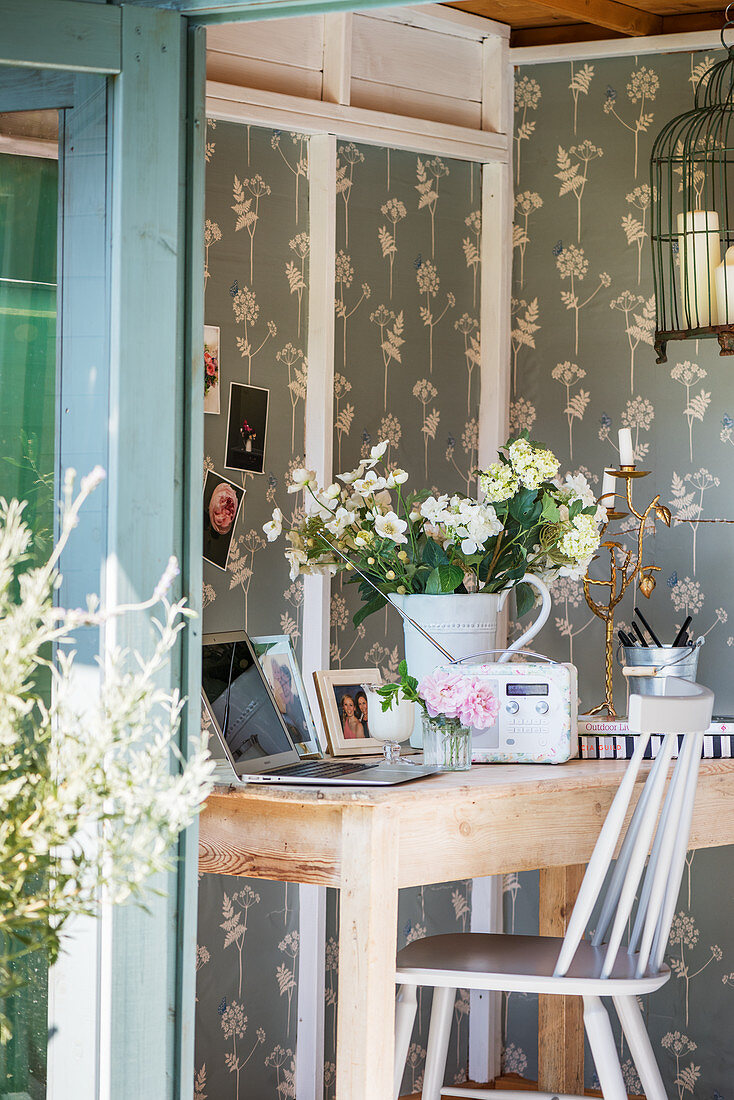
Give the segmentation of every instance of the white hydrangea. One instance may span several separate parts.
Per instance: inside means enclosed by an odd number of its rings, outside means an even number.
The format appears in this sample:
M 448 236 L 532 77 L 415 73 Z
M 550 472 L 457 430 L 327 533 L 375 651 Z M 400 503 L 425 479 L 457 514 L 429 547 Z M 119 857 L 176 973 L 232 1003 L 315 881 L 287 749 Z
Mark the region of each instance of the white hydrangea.
M 561 538 L 559 544 L 559 550 L 566 558 L 570 559 L 572 564 L 561 569 L 561 575 L 571 576 L 584 574 L 591 558 L 598 548 L 600 540 L 596 517 L 582 514 L 575 517 L 572 526 Z M 577 572 L 583 566 L 581 573 Z
M 515 472 L 523 485 L 527 488 L 533 490 L 539 488 L 542 482 L 554 479 L 557 474 L 560 463 L 550 450 L 543 448 L 535 448 L 526 440 L 521 438 L 513 442 L 509 448 L 509 457 Z
M 519 488 L 519 481 L 511 466 L 496 461 L 480 474 L 480 485 L 487 503 L 500 503 L 512 498 Z

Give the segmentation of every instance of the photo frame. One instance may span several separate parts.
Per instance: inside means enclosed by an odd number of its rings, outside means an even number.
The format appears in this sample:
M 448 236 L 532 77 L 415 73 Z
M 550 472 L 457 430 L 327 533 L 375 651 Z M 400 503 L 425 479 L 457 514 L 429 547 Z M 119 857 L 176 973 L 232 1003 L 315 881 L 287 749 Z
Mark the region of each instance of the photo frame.
M 225 469 L 241 471 L 258 474 L 264 474 L 265 454 L 269 401 L 269 389 L 239 383 L 231 382 L 230 386 L 224 464 Z
M 234 531 L 246 490 L 233 482 L 212 470 L 208 470 L 204 481 L 203 494 L 203 524 L 204 528 L 203 549 L 203 559 L 219 569 L 226 570 Z
M 357 697 L 363 684 L 379 685 L 383 679 L 379 669 L 373 668 L 357 669 L 338 669 L 313 672 L 318 699 L 329 748 L 333 756 L 375 755 L 383 752 L 383 743 L 359 732 L 356 727 L 370 723 L 366 697 L 362 708 Z M 347 697 L 351 700 L 352 713 L 350 713 L 350 704 L 344 704 Z M 354 730 L 350 735 L 348 728 Z
M 312 714 L 298 661 L 289 635 L 271 635 L 273 636 L 254 637 L 250 639 L 273 695 L 301 759 L 319 758 L 322 752 L 317 729 Z
M 221 340 L 219 327 L 210 325 L 204 325 L 204 412 L 210 414 L 220 414 L 221 365 Z

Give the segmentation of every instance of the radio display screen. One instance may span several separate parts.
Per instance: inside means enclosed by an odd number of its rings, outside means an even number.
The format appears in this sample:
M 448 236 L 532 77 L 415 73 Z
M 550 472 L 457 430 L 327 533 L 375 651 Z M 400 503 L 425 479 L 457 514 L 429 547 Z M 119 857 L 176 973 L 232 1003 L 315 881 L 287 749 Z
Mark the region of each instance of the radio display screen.
M 511 682 L 506 684 L 506 694 L 509 696 L 547 696 L 549 692 L 548 684 L 519 683 Z

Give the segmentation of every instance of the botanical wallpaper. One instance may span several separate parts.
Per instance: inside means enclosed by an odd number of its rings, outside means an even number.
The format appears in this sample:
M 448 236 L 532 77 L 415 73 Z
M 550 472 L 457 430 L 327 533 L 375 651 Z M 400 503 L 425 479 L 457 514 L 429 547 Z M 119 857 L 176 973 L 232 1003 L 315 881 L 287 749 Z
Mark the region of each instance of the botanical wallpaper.
M 386 463 L 406 469 L 411 475 L 407 488 L 472 492 L 477 459 L 479 384 L 479 323 L 480 167 L 471 163 L 346 142 L 337 142 L 336 310 L 334 417 L 334 462 L 337 471 L 351 470 L 376 442 L 387 439 Z M 351 616 L 361 604 L 356 589 L 338 577 L 331 587 L 331 664 L 338 668 L 379 667 L 385 676 L 394 676 L 403 653 L 402 622 L 386 608 L 354 629 Z M 467 929 L 470 910 L 470 882 L 440 884 L 401 893 L 397 946 L 428 934 Z M 446 1084 L 465 1079 L 468 1060 L 468 992 L 457 993 Z M 425 1061 L 430 994 L 422 993 L 404 1081 L 405 1093 L 419 1090 Z
M 673 512 L 670 530 L 660 524 L 645 543 L 646 562 L 658 566 L 657 587 L 643 610 L 667 642 L 688 614 L 693 615 L 694 636 L 705 635 L 698 677 L 717 691 L 716 713 L 734 713 L 734 685 L 730 673 L 733 645 L 734 590 L 729 580 L 732 527 L 703 521 L 733 518 L 729 475 L 734 443 L 734 385 L 728 359 L 720 358 L 716 341 L 670 342 L 667 365 L 655 365 L 652 345 L 655 323 L 650 247 L 651 199 L 648 164 L 652 141 L 664 123 L 693 107 L 693 92 L 719 54 L 670 54 L 525 67 L 515 74 L 515 198 L 511 429 L 527 428 L 556 451 L 566 470 L 583 470 L 600 493 L 603 467 L 617 462 L 617 429 L 630 427 L 638 466 L 652 473 L 634 484 L 635 504 L 646 506 L 657 491 Z M 644 1006 L 669 1096 L 682 1100 L 730 1100 L 734 1095 L 734 1058 L 730 1038 L 734 1007 L 734 944 L 729 917 L 734 903 L 730 848 L 690 853 L 666 958 L 673 972 L 670 982 Z M 533 646 L 558 659 L 573 659 L 579 667 L 583 710 L 603 698 L 603 630 L 584 602 L 581 584 L 561 578 L 555 586 L 553 615 Z M 506 1067 L 533 1076 L 536 1071 L 536 1004 L 514 994 L 506 1005 Z M 506 877 L 506 915 L 508 928 L 537 930 L 537 875 Z M 641 1092 L 627 1050 L 620 1041 L 629 1092 Z M 629 595 L 618 609 L 619 623 L 629 622 L 633 607 Z M 624 688 L 619 676 L 614 688 L 620 711 L 624 711 Z M 625 540 L 624 523 L 613 528 Z
M 251 635 L 289 633 L 298 646 L 301 632 L 302 582 L 290 582 L 281 546 L 268 546 L 261 530 L 276 502 L 285 509 L 289 469 L 302 463 L 307 360 L 308 258 L 308 142 L 303 136 L 210 120 L 207 134 L 205 323 L 219 328 L 219 413 L 205 414 L 205 468 L 247 490 L 236 520 L 226 570 L 204 562 L 204 630 L 248 629 Z M 299 934 L 297 885 L 205 874 L 200 877 L 195 1074 L 195 1100 L 242 1100 L 246 1097 L 294 1099 Z M 224 468 L 230 382 L 270 389 L 263 474 Z
M 466 163 L 338 141 L 334 449 L 336 470 L 353 468 L 363 450 L 384 437 L 389 440 L 388 462 L 410 470 L 414 487 L 469 490 L 476 458 L 479 387 L 479 169 Z M 207 363 L 219 387 L 207 383 L 207 407 L 220 406 L 205 416 L 205 468 L 245 489 L 225 570 L 204 562 L 204 630 L 248 629 L 251 634 L 288 633 L 301 648 L 303 582 L 290 582 L 281 544 L 267 545 L 261 530 L 276 503 L 288 516 L 297 500 L 285 492 L 290 470 L 302 463 L 308 355 L 308 141 L 300 135 L 220 122 L 209 123 L 207 150 L 206 263 L 206 324 L 220 329 L 218 349 L 207 330 Z M 299 934 L 297 887 L 257 880 L 204 876 L 200 880 L 195 1100 L 294 1098 Z M 358 604 L 354 590 L 336 581 L 333 588 L 331 664 L 340 668 L 377 666 L 393 674 L 403 651 L 400 621 L 380 613 L 355 632 L 350 619 Z M 398 946 L 427 933 L 468 928 L 471 884 L 460 881 L 400 893 Z M 263 474 L 226 469 L 229 383 L 269 389 Z M 337 897 L 330 892 L 326 954 L 325 1100 L 335 1097 L 336 1004 L 338 981 Z M 469 993 L 458 992 L 446 1081 L 467 1077 Z M 406 1070 L 405 1091 L 419 1089 L 424 1066 L 430 996 L 424 995 Z

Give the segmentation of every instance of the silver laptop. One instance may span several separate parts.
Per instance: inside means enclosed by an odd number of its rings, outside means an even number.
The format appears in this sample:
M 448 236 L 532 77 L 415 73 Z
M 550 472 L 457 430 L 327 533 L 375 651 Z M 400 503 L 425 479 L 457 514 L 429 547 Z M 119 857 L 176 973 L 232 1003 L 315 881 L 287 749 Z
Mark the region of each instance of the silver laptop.
M 399 784 L 436 773 L 438 769 L 409 764 L 321 759 L 302 762 L 274 699 L 257 657 L 244 631 L 204 635 L 202 661 L 202 698 L 225 757 L 232 769 L 232 781 L 251 783 L 284 783 L 318 785 L 386 786 Z

